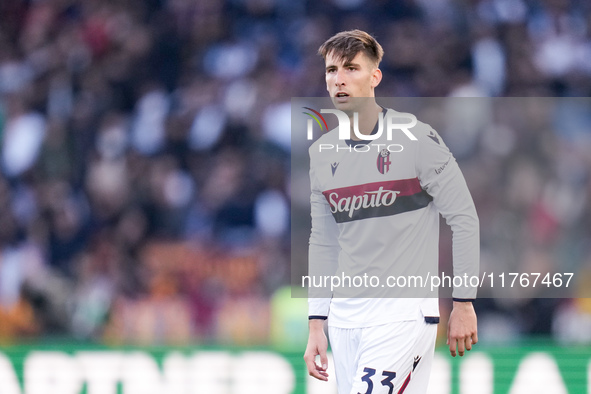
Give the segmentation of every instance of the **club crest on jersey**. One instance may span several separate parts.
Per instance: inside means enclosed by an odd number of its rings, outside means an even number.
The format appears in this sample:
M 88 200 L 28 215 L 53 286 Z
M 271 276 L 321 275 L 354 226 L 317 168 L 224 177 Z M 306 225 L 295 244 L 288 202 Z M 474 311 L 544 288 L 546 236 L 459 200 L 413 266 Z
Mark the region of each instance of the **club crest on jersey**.
M 390 155 L 390 151 L 387 149 L 382 149 L 377 158 L 377 167 L 378 171 L 382 174 L 386 174 L 389 170 L 391 165 Z

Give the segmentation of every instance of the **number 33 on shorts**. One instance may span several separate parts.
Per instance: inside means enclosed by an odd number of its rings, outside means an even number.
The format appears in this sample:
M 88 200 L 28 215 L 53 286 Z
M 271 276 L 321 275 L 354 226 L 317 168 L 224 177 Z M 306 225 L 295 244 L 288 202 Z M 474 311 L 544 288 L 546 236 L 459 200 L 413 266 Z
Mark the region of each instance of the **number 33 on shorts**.
M 357 393 L 360 394 L 372 394 L 374 385 L 372 378 L 376 373 L 376 369 L 367 367 L 363 370 L 366 374 L 360 379 L 367 384 L 367 390 L 363 393 Z M 386 371 L 382 371 L 382 375 L 383 379 L 380 381 L 381 385 L 389 388 L 388 394 L 393 394 L 394 386 L 393 381 L 396 376 L 396 372 Z

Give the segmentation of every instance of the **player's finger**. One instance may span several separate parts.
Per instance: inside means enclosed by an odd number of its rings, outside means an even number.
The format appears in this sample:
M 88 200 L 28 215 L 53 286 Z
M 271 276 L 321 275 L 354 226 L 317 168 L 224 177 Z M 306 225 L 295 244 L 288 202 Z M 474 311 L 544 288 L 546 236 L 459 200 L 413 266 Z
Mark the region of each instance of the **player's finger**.
M 448 341 L 450 353 L 452 357 L 456 357 L 456 349 L 457 341 L 450 339 L 448 339 Z
M 318 366 L 315 362 L 316 355 L 304 354 L 304 360 L 306 364 L 309 375 L 315 378 L 320 380 L 327 381 L 328 379 L 328 375 L 322 367 Z
M 478 337 L 477 332 L 476 332 L 472 334 L 472 344 L 476 344 L 478 341 Z
M 471 337 L 467 337 L 463 339 L 462 338 L 462 342 L 466 343 L 465 344 L 465 348 L 468 352 L 469 351 L 472 349 L 472 342 Z
M 304 358 L 308 372 L 310 376 L 314 376 L 316 369 L 314 361 L 314 358 L 307 355 L 305 355 Z
M 318 370 L 318 366 L 314 363 L 312 363 L 312 365 L 307 364 L 308 371 L 309 375 L 319 380 L 322 380 L 327 381 L 328 379 L 326 373 Z
M 458 352 L 459 356 L 463 356 L 465 352 L 465 343 L 464 338 L 461 338 L 461 339 L 457 341 L 458 348 Z
M 320 380 L 327 381 L 328 379 L 328 374 L 321 367 L 316 364 L 314 364 L 315 370 L 314 369 L 314 373 L 315 374 L 311 375 Z

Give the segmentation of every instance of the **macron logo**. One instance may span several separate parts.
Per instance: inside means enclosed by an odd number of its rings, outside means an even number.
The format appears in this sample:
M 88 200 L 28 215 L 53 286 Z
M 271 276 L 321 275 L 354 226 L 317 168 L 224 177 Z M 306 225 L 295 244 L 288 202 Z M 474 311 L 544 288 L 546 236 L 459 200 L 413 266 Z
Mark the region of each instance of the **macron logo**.
M 332 173 L 333 177 L 335 173 L 339 164 L 338 162 L 335 162 L 331 164 Z

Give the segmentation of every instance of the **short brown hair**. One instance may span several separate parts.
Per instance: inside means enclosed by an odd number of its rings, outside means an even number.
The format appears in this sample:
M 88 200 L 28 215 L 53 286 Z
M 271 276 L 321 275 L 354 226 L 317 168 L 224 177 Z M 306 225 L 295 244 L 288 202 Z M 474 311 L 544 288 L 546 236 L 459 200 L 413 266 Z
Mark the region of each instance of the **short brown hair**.
M 383 56 L 383 49 L 373 36 L 361 30 L 355 29 L 356 30 L 345 31 L 338 33 L 330 38 L 320 46 L 318 52 L 325 60 L 330 53 L 334 53 L 337 59 L 346 63 L 351 62 L 356 55 L 360 52 L 364 52 L 365 54 L 377 67 L 381 61 Z

